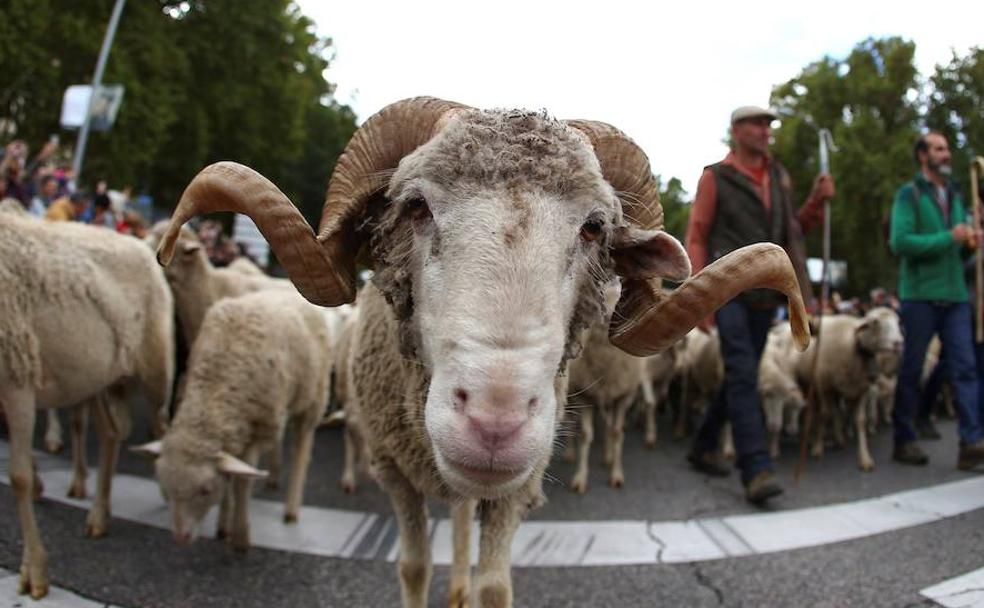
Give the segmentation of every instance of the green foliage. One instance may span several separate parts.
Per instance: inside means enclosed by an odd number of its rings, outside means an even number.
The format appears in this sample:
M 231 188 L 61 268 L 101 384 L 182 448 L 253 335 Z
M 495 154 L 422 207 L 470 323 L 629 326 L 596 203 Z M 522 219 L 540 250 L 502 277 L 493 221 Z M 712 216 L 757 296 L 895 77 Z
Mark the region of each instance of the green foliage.
M 206 164 L 220 160 L 235 160 L 252 166 L 275 182 L 302 208 L 309 220 L 318 216 L 328 177 L 336 159 L 356 126 L 352 109 L 330 101 L 332 86 L 323 78 L 332 41 L 316 35 L 313 24 L 290 0 L 130 0 L 125 7 L 103 81 L 125 85 L 125 96 L 112 132 L 91 134 L 81 181 L 84 186 L 104 177 L 115 187 L 130 185 L 138 192 L 149 192 L 163 209 L 173 207 L 186 183 Z M 114 0 L 2 0 L 4 19 L 0 20 L 0 70 L 8 80 L 0 92 L 0 124 L 12 132 L 0 134 L 4 139 L 16 135 L 36 147 L 58 128 L 62 94 L 68 85 L 90 82 Z M 62 141 L 72 145 L 75 133 L 63 133 Z
M 964 57 L 958 57 L 955 53 L 947 66 L 937 65 L 934 73 L 930 78 L 932 89 L 929 96 L 926 120 L 927 126 L 946 134 L 953 152 L 954 175 L 965 184 L 969 177 L 969 163 L 973 156 L 984 156 L 984 116 L 981 111 L 984 106 L 984 49 L 974 48 Z
M 831 155 L 831 172 L 836 182 L 837 194 L 832 203 L 832 257 L 848 261 L 848 295 L 860 294 L 875 286 L 894 288 L 897 262 L 891 255 L 883 233 L 895 192 L 902 183 L 911 178 L 916 169 L 911 157 L 911 146 L 919 130 L 919 83 L 914 61 L 915 44 L 898 38 L 867 39 L 858 44 L 846 59 L 825 58 L 808 66 L 795 78 L 774 88 L 771 101 L 780 114 L 782 123 L 775 133 L 774 152 L 791 173 L 797 202 L 804 201 L 818 172 L 818 127 L 831 129 L 840 152 Z M 808 252 L 816 257 L 821 254 L 821 231 L 817 230 L 808 239 Z
M 660 199 L 664 214 L 664 229 L 682 242 L 685 236 L 691 208 L 691 204 L 687 199 L 687 193 L 679 179 L 675 177 L 671 178 L 664 184 L 661 176 L 656 176 L 659 191 Z

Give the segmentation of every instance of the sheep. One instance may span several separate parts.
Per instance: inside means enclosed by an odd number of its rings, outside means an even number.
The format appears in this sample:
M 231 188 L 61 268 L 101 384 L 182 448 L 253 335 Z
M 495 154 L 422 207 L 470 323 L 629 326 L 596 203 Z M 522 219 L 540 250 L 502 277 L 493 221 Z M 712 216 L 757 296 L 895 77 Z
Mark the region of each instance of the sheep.
M 100 440 L 99 477 L 96 496 L 86 522 L 86 535 L 97 538 L 106 534 L 110 516 L 110 490 L 121 438 L 128 434 L 127 398 L 135 383 L 143 386 L 157 432 L 163 432 L 173 373 L 173 302 L 161 269 L 155 265 L 152 253 L 138 240 L 99 228 L 73 223 L 49 223 L 0 212 L 0 322 L 0 403 L 7 419 L 11 451 L 10 476 L 18 508 L 24 546 L 18 591 L 39 599 L 48 592 L 47 559 L 31 504 L 32 491 L 41 488 L 32 472 L 31 442 L 37 410 L 88 403 L 95 413 Z M 72 486 L 75 493 L 84 492 L 84 471 L 77 470 Z
M 694 413 L 702 416 L 710 402 L 719 391 L 724 379 L 724 366 L 720 351 L 720 343 L 715 327 L 706 332 L 695 328 L 688 333 L 682 356 L 681 371 L 682 392 L 680 407 L 674 431 L 674 439 L 681 439 L 685 437 L 688 423 Z
M 600 322 L 587 329 L 584 338 L 584 349 L 579 357 L 571 362 L 569 367 L 570 387 L 573 395 L 588 402 L 580 407 L 580 430 L 577 454 L 577 465 L 570 486 L 573 491 L 583 493 L 587 490 L 588 468 L 588 458 L 594 433 L 593 417 L 596 408 L 602 416 L 604 432 L 604 463 L 610 467 L 609 485 L 618 489 L 624 485 L 624 472 L 622 464 L 622 447 L 626 414 L 633 402 L 641 385 L 647 381 L 647 359 L 630 355 L 610 344 L 606 330 L 610 319 L 610 313 Z M 619 295 L 619 287 L 616 282 L 606 290 L 606 310 L 613 310 Z
M 215 268 L 209 261 L 201 244 L 197 242 L 182 240 L 181 250 L 175 261 L 165 269 L 165 274 L 172 289 L 183 334 L 189 345 L 193 346 L 206 313 L 211 306 L 222 298 L 231 297 L 266 289 L 282 289 L 295 291 L 289 280 L 257 275 L 230 268 Z
M 818 397 L 819 419 L 815 421 L 811 453 L 815 456 L 823 455 L 823 431 L 826 421 L 836 414 L 833 409 L 841 398 L 845 402 L 847 415 L 853 415 L 855 431 L 857 437 L 858 467 L 865 472 L 873 470 L 874 463 L 867 446 L 867 422 L 868 400 L 876 398 L 878 374 L 894 376 L 900 363 L 903 340 L 898 315 L 889 308 L 879 307 L 870 311 L 862 318 L 844 315 L 823 316 L 820 327 L 819 358 L 814 379 L 814 361 L 817 356 L 818 347 L 810 348 L 800 356 L 796 366 L 797 379 L 804 387 L 816 381 L 815 393 Z M 841 435 L 842 426 L 835 421 L 834 432 Z
M 684 353 L 688 344 L 686 335 L 671 347 L 648 358 L 647 363 L 647 376 L 642 386 L 644 409 L 644 445 L 649 449 L 655 448 L 657 440 L 656 416 L 659 403 L 668 401 L 670 385 L 674 378 L 679 377 L 683 371 Z
M 347 494 L 355 491 L 357 483 L 356 467 L 360 466 L 368 471 L 370 458 L 364 436 L 364 430 L 359 415 L 358 395 L 353 382 L 354 371 L 353 366 L 354 353 L 356 349 L 358 309 L 353 309 L 352 313 L 345 319 L 339 331 L 333 354 L 334 383 L 333 388 L 337 400 L 345 410 L 340 410 L 344 415 L 344 429 L 343 433 L 344 449 L 343 471 L 339 483 Z M 338 419 L 338 411 L 332 414 Z
M 798 422 L 799 414 L 805 406 L 805 399 L 795 377 L 795 368 L 799 355 L 796 350 L 789 324 L 783 323 L 772 328 L 769 333 L 759 367 L 759 389 L 766 426 L 769 436 L 769 451 L 773 459 L 778 458 L 780 451 L 780 436 L 783 429 L 790 435 L 798 433 Z
M 134 448 L 136 452 L 155 457 L 155 473 L 171 509 L 173 537 L 181 544 L 191 543 L 205 514 L 221 501 L 217 537 L 227 537 L 233 549 L 243 551 L 249 548 L 248 500 L 251 481 L 268 475 L 255 467 L 261 452 L 280 445 L 288 422 L 294 424 L 295 443 L 285 505 L 284 522 L 297 521 L 314 438 L 328 396 L 331 360 L 331 340 L 324 312 L 310 304 L 298 294 L 282 290 L 269 290 L 222 300 L 209 309 L 201 328 L 201 335 L 192 348 L 186 390 L 171 427 L 162 440 Z M 226 488 L 225 475 L 231 477 L 231 488 Z
M 542 112 L 473 109 L 434 98 L 414 98 L 390 105 L 360 126 L 338 161 L 329 186 L 318 237 L 287 198 L 269 181 L 242 165 L 221 162 L 204 169 L 185 190 L 158 254 L 163 264 L 172 258 L 178 227 L 192 215 L 225 209 L 244 213 L 253 219 L 299 290 L 312 302 L 330 307 L 353 300 L 358 252 L 375 268 L 372 280 L 360 293 L 353 381 L 377 480 L 390 496 L 398 523 L 401 553 L 397 567 L 404 606 L 426 606 L 431 570 L 426 498 L 450 501 L 455 538 L 450 590 L 453 605 L 511 606 L 510 544 L 522 515 L 543 501 L 542 480 L 564 405 L 565 364 L 579 352 L 582 330 L 600 318 L 602 289 L 616 274 L 624 278 L 623 291 L 609 330 L 611 341 L 631 354 L 646 357 L 669 346 L 706 314 L 749 286 L 766 283 L 787 293 L 798 316 L 802 310 L 801 294 L 784 250 L 764 243 L 731 254 L 672 292 L 663 291 L 660 278 L 683 280 L 690 272 L 683 246 L 663 231 L 656 184 L 646 157 L 624 134 L 600 122 L 555 120 Z M 472 585 L 468 560 L 468 523 L 481 500 L 478 568 Z

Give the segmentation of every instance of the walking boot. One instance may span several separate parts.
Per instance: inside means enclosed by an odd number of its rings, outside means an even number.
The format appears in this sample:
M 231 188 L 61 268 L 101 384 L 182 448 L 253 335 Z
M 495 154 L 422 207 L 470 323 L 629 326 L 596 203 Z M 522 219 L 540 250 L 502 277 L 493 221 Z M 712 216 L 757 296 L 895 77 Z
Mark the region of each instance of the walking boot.
M 779 484 L 771 471 L 766 470 L 758 473 L 745 485 L 746 500 L 751 503 L 758 506 L 762 506 L 770 499 L 782 494 L 784 490 Z
M 895 461 L 903 464 L 919 466 L 926 465 L 929 461 L 928 457 L 921 449 L 915 441 L 910 441 L 895 447 L 892 457 Z
M 970 471 L 975 470 L 984 465 L 984 440 L 980 440 L 972 444 L 962 444 L 959 451 L 957 467 L 961 471 Z
M 718 452 L 700 452 L 692 451 L 688 454 L 687 459 L 695 470 L 714 477 L 726 477 L 730 476 L 731 466 Z

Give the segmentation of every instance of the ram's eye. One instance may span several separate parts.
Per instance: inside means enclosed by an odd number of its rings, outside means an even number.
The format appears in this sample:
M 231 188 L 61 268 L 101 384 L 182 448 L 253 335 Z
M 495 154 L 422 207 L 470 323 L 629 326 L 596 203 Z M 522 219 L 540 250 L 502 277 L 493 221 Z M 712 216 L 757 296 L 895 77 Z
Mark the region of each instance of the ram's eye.
M 418 196 L 408 199 L 405 203 L 405 209 L 412 220 L 423 220 L 431 217 L 431 213 L 426 201 L 423 197 Z
M 591 242 L 597 240 L 602 234 L 603 228 L 603 224 L 602 220 L 593 218 L 585 221 L 580 230 L 580 236 L 584 241 Z

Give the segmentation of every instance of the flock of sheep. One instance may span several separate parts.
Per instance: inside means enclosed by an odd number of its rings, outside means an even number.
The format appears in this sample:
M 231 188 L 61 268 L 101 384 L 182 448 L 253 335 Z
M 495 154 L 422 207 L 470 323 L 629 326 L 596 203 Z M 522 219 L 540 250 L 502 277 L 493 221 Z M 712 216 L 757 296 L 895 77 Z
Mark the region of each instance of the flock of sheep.
M 357 469 L 367 470 L 390 496 L 400 531 L 399 577 L 404 606 L 425 606 L 431 574 L 426 499 L 450 502 L 455 539 L 449 605 L 511 606 L 510 546 L 520 518 L 544 501 L 541 482 L 566 417 L 577 432 L 572 490 L 586 491 L 588 455 L 599 416 L 610 485 L 623 485 L 622 446 L 627 412 L 642 393 L 646 445 L 656 445 L 656 410 L 676 378 L 684 388 L 675 434 L 684 434 L 688 408 L 701 410 L 724 377 L 715 335 L 689 330 L 707 314 L 745 289 L 768 286 L 789 296 L 791 321 L 773 328 L 762 361 L 759 384 L 774 451 L 782 425 L 794 433 L 806 386 L 817 376 L 823 404 L 813 451 L 822 452 L 825 427 L 837 434 L 853 419 L 862 470 L 873 466 L 865 441 L 873 410 L 897 368 L 901 342 L 898 320 L 892 311 L 878 308 L 863 318 L 824 317 L 816 376 L 807 325 L 795 276 L 782 248 L 766 243 L 735 251 L 693 278 L 681 244 L 661 230 L 662 216 L 648 160 L 626 135 L 600 122 L 555 120 L 543 113 L 477 110 L 427 97 L 392 104 L 364 124 L 349 144 L 333 175 L 318 236 L 274 184 L 244 166 L 222 162 L 207 168 L 188 186 L 169 225 L 154 232 L 151 244 L 90 226 L 40 222 L 11 211 L 0 217 L 0 393 L 11 445 L 10 473 L 25 542 L 19 590 L 38 599 L 48 591 L 47 560 L 31 505 L 42 491 L 30 455 L 36 411 L 73 405 L 74 496 L 84 496 L 86 475 L 81 436 L 90 413 L 100 438 L 99 481 L 85 533 L 101 537 L 109 525 L 111 480 L 121 442 L 129 431 L 129 391 L 144 389 L 159 439 L 135 449 L 154 458 L 157 478 L 171 509 L 175 540 L 189 542 L 207 511 L 219 504 L 218 533 L 240 550 L 249 547 L 248 502 L 252 480 L 268 477 L 257 462 L 268 453 L 272 480 L 279 479 L 281 443 L 290 422 L 294 439 L 283 518 L 297 520 L 314 437 L 332 390 L 344 408 L 346 454 L 341 486 L 354 491 Z M 252 216 L 292 280 L 271 279 L 247 264 L 215 269 L 184 223 L 195 215 L 220 209 Z M 182 379 L 176 381 L 175 317 L 191 350 Z M 469 565 L 469 524 L 477 514 L 481 522 L 478 566 Z M 356 261 L 375 269 L 354 306 Z M 565 409 L 570 394 L 585 405 L 576 417 Z M 662 278 L 685 282 L 673 291 L 662 288 Z

